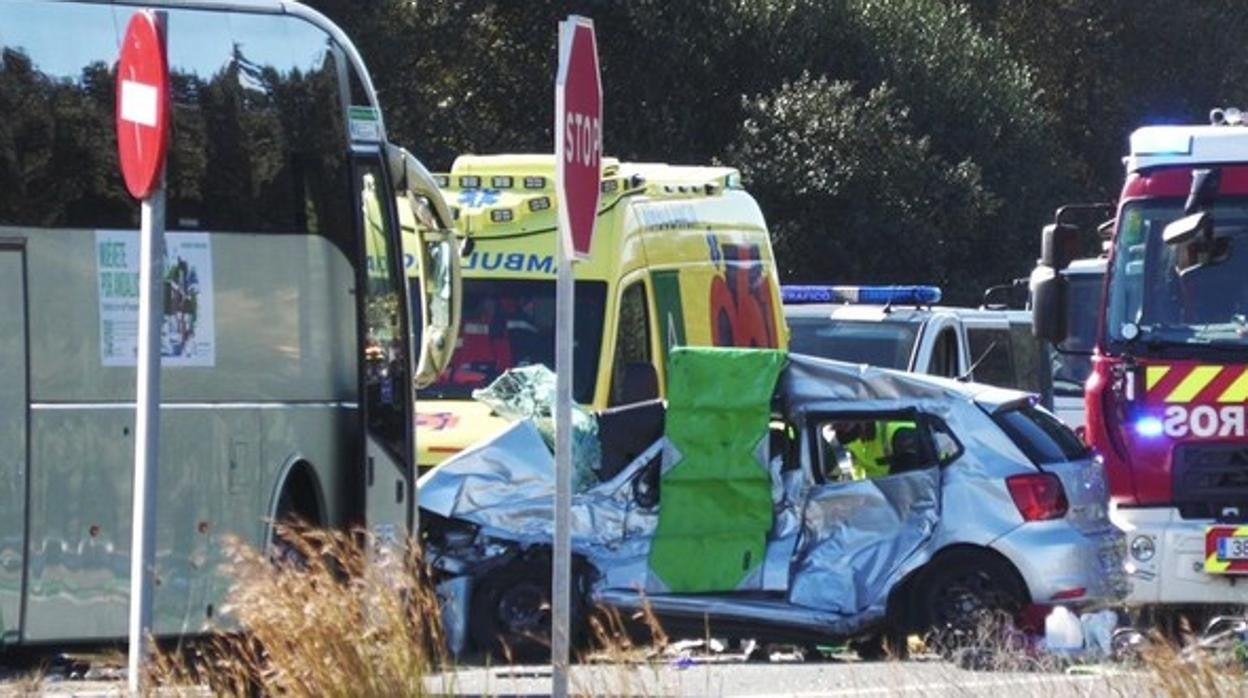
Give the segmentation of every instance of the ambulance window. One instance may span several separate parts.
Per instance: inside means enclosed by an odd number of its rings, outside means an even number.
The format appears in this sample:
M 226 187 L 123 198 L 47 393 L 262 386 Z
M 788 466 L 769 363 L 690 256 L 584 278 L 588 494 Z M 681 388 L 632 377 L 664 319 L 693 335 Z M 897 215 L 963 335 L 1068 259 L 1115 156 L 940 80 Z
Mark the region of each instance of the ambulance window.
M 933 375 L 945 377 L 955 377 L 959 376 L 957 344 L 956 336 L 952 328 L 945 328 L 936 339 L 933 349 L 928 372 Z
M 644 283 L 636 282 L 625 290 L 620 298 L 615 354 L 612 367 L 612 376 L 611 405 L 618 405 L 631 401 L 623 380 L 626 366 L 630 364 L 652 364 L 648 300 Z

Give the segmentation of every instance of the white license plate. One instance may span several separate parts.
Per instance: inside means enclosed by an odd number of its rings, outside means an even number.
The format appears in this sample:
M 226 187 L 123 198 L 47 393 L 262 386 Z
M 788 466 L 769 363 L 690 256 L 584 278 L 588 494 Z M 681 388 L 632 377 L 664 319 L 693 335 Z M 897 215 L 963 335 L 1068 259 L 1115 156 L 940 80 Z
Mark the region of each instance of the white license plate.
M 1229 561 L 1236 560 L 1248 560 L 1248 536 L 1229 536 L 1218 539 L 1217 557 L 1221 560 Z

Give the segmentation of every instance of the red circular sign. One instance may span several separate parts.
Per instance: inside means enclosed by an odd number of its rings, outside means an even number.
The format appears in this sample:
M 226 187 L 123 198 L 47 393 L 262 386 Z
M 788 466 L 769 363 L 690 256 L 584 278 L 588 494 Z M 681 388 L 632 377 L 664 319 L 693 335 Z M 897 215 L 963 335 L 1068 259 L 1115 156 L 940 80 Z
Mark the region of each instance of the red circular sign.
M 117 73 L 115 118 L 120 164 L 127 188 L 135 198 L 146 198 L 157 186 L 162 174 L 168 141 L 169 121 L 169 82 L 164 39 L 154 14 L 148 10 L 141 10 L 132 16 L 123 39 Z
M 600 198 L 602 143 L 602 93 L 593 23 L 583 18 L 570 19 L 562 38 L 560 70 L 557 81 L 557 104 L 560 130 L 558 146 L 561 206 L 565 209 L 574 251 L 578 255 L 588 255 Z

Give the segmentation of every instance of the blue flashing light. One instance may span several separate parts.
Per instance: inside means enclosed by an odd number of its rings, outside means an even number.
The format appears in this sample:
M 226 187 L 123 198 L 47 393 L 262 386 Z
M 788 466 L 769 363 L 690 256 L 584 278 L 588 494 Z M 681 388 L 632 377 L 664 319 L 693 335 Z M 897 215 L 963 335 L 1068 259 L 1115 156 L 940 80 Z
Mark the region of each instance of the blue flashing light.
M 1142 437 L 1151 438 L 1163 435 L 1163 424 L 1162 420 L 1154 416 L 1144 416 L 1137 420 L 1134 425 L 1136 433 Z
M 941 289 L 935 286 L 907 285 L 863 286 L 790 285 L 783 285 L 781 289 L 782 302 L 788 304 L 838 303 L 929 305 L 939 302 L 942 296 Z

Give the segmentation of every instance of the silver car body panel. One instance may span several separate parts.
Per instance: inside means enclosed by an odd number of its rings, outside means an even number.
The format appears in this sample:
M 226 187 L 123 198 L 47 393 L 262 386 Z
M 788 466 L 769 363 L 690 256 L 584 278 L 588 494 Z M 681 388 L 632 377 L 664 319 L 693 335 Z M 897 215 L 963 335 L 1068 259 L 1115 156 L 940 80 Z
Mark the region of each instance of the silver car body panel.
M 1103 474 L 1090 459 L 1055 467 L 1071 501 L 1071 517 L 1025 524 L 1005 485 L 1005 477 L 1038 470 L 985 411 L 1026 399 L 1026 394 L 792 354 L 775 390 L 783 397 L 788 423 L 801 427 L 811 418 L 837 414 L 912 410 L 941 419 L 961 444 L 961 453 L 946 465 L 869 480 L 821 483 L 814 482 L 810 439 L 801 439 L 801 469 L 782 469 L 780 457 L 772 458 L 773 521 L 758 589 L 775 594 L 761 596 L 730 594 L 666 595 L 647 565 L 650 543 L 658 523 L 658 506 L 646 510 L 633 499 L 633 481 L 666 450 L 662 439 L 613 478 L 573 496 L 572 549 L 601 573 L 594 583 L 593 600 L 623 609 L 645 604 L 657 613 L 705 614 L 717 619 L 750 620 L 847 636 L 883 618 L 891 589 L 950 545 L 972 545 L 996 549 L 1017 567 L 1034 601 L 1042 602 L 1059 590 L 1083 586 L 1090 601 L 1111 601 L 1122 592 L 1123 570 L 1102 551 L 1121 548 L 1121 534 L 1107 520 Z M 555 463 L 534 425 L 519 421 L 495 438 L 451 458 L 420 479 L 420 504 L 426 511 L 479 526 L 478 541 L 506 541 L 522 547 L 550 545 Z M 455 557 L 455 550 L 434 550 L 434 556 Z

